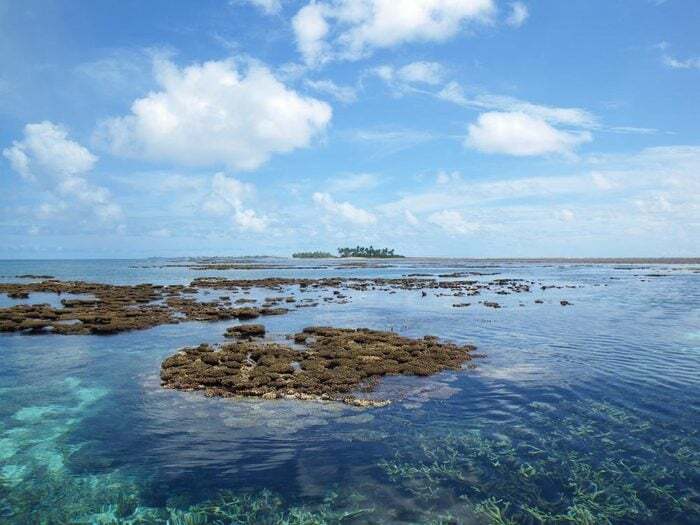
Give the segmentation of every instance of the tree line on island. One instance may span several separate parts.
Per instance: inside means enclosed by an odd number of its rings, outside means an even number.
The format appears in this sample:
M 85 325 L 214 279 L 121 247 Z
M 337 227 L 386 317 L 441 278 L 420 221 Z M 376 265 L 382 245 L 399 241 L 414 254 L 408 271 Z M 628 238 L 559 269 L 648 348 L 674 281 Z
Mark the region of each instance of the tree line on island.
M 321 251 L 303 252 L 297 252 L 292 255 L 293 258 L 333 258 L 338 257 L 343 258 L 351 257 L 374 258 L 400 258 L 405 256 L 396 254 L 394 249 L 384 248 L 375 248 L 371 245 L 368 247 L 359 246 L 353 247 L 346 247 L 338 248 L 338 255 L 336 256 L 328 252 Z

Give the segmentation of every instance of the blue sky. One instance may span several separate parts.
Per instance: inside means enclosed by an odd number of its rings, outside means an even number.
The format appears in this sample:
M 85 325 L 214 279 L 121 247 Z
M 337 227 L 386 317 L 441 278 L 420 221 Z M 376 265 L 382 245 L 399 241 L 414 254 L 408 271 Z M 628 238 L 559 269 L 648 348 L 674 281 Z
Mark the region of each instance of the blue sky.
M 242 0 L 85 2 L 0 0 L 0 258 L 22 258 L 274 254 L 359 244 L 387 245 L 412 256 L 697 256 L 700 239 L 700 3 L 693 0 L 546 1 L 456 0 Z

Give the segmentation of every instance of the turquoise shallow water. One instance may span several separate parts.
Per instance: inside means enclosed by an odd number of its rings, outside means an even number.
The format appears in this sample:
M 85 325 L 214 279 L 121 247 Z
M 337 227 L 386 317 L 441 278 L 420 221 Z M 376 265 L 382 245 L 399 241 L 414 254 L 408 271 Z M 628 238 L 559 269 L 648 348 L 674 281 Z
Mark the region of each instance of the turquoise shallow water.
M 115 283 L 185 283 L 204 275 L 251 278 L 270 276 L 402 276 L 410 273 L 443 274 L 459 270 L 492 273 L 471 279 L 520 278 L 564 287 L 503 296 L 486 294 L 478 300 L 496 300 L 504 306 L 497 310 L 477 304 L 461 309 L 451 305 L 465 299 L 403 290 L 393 295 L 377 291 L 353 292 L 349 304 L 326 303 L 263 320 L 273 339 L 314 324 L 394 330 L 410 337 L 432 334 L 448 340 L 476 345 L 488 357 L 476 361 L 478 368 L 423 378 L 385 377 L 378 393 L 395 401 L 384 409 L 361 410 L 341 405 L 289 401 L 225 400 L 160 389 L 158 373 L 161 360 L 182 346 L 223 340 L 222 333 L 233 322 L 180 324 L 109 336 L 0 335 L 0 523 L 700 523 L 700 272 L 692 265 L 608 265 L 420 260 L 392 261 L 390 268 L 308 268 L 319 263 L 281 261 L 295 269 L 200 271 L 179 267 L 158 268 L 164 261 L 0 261 L 0 281 L 18 281 L 21 274 L 49 274 L 59 278 Z M 18 302 L 0 296 L 0 307 Z M 32 297 L 27 302 L 46 302 L 52 298 Z

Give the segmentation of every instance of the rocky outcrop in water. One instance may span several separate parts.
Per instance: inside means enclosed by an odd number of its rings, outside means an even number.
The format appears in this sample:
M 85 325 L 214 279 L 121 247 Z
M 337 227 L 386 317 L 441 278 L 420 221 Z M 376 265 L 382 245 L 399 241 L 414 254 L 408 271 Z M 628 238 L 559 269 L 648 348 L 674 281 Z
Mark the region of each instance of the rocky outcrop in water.
M 353 292 L 383 292 L 391 294 L 401 291 L 419 291 L 424 298 L 430 290 L 437 296 L 468 297 L 490 292 L 498 294 L 529 293 L 537 283 L 518 279 L 496 279 L 489 281 L 461 280 L 445 280 L 409 277 L 397 278 L 293 278 L 231 279 L 216 277 L 202 277 L 193 280 L 189 285 L 156 285 L 148 283 L 135 285 L 118 285 L 49 279 L 40 282 L 0 283 L 0 293 L 19 300 L 31 299 L 30 295 L 36 292 L 72 295 L 76 294 L 92 296 L 88 298 L 64 298 L 60 308 L 44 304 L 20 304 L 0 309 L 0 332 L 74 334 L 110 334 L 187 321 L 251 320 L 262 316 L 287 314 L 291 305 L 295 309 L 313 307 L 328 303 L 345 304 L 352 300 Z M 254 289 L 273 290 L 285 295 L 267 297 L 261 306 L 252 306 L 257 300 L 245 297 L 232 297 L 233 294 L 247 295 Z M 214 290 L 219 291 L 218 299 L 204 302 L 198 299 L 197 294 L 209 294 Z M 485 307 L 501 308 L 497 302 L 483 301 Z M 302 298 L 293 294 L 311 294 L 312 297 Z M 332 293 L 327 296 L 319 296 L 324 290 Z M 455 306 L 465 306 L 469 303 L 455 303 Z
M 379 378 L 386 375 L 408 375 L 427 376 L 449 369 L 460 369 L 462 364 L 472 359 L 473 346 L 439 342 L 436 337 L 426 336 L 421 339 L 411 339 L 394 333 L 362 329 L 347 329 L 324 327 L 309 327 L 291 337 L 302 349 L 276 343 L 264 343 L 241 341 L 214 346 L 203 344 L 197 347 L 184 348 L 163 361 L 161 368 L 162 385 L 167 388 L 204 391 L 206 395 L 223 397 L 252 396 L 268 399 L 287 398 L 311 400 L 332 400 L 358 406 L 383 406 L 389 401 L 357 398 L 353 393 L 361 389 L 371 390 Z
M 288 312 L 283 308 L 233 307 L 228 297 L 220 297 L 217 301 L 201 302 L 188 295 L 199 292 L 197 288 L 180 285 L 167 286 L 148 284 L 124 286 L 74 281 L 47 280 L 33 283 L 0 283 L 0 293 L 7 293 L 11 298 L 26 299 L 33 292 L 53 293 L 63 297 L 60 308 L 55 308 L 47 304 L 20 304 L 0 309 L 0 332 L 46 333 L 80 335 L 87 334 L 103 335 L 148 328 L 164 324 L 173 324 L 185 321 L 217 321 L 235 319 L 246 320 L 268 315 L 279 315 Z M 80 299 L 66 297 L 74 294 L 94 296 Z
M 242 324 L 240 325 L 232 326 L 226 330 L 225 337 L 249 338 L 258 337 L 264 337 L 266 330 L 263 324 Z

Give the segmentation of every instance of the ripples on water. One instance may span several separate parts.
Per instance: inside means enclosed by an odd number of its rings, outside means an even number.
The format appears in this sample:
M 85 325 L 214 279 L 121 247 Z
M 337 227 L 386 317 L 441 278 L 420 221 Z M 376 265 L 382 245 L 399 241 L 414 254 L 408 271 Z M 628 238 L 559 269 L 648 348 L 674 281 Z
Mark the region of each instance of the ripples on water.
M 493 264 L 475 269 L 475 262 L 408 260 L 390 268 L 202 272 L 180 268 L 130 268 L 149 263 L 129 261 L 0 262 L 0 279 L 12 281 L 14 275 L 29 273 L 114 283 L 186 283 L 198 276 L 399 276 L 415 272 L 438 274 L 465 268 L 575 288 L 536 290 L 529 294 L 472 298 L 472 307 L 452 308 L 462 299 L 404 290 L 390 295 L 372 291 L 353 292 L 350 304 L 323 304 L 264 320 L 269 332 L 277 338 L 311 324 L 391 329 L 412 337 L 431 333 L 450 340 L 472 343 L 489 356 L 477 362 L 478 368 L 423 378 L 390 377 L 380 383 L 380 393 L 397 400 L 386 409 L 360 410 L 341 405 L 282 401 L 208 399 L 198 394 L 161 390 L 158 377 L 160 361 L 180 346 L 221 341 L 227 323 L 190 323 L 104 337 L 0 334 L 0 523 L 11 523 L 675 523 L 700 523 L 700 274 L 693 266 L 636 267 L 615 265 Z M 482 307 L 476 300 L 495 300 L 505 306 L 498 310 Z

